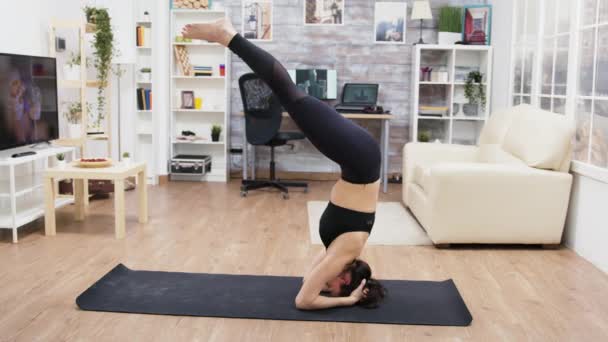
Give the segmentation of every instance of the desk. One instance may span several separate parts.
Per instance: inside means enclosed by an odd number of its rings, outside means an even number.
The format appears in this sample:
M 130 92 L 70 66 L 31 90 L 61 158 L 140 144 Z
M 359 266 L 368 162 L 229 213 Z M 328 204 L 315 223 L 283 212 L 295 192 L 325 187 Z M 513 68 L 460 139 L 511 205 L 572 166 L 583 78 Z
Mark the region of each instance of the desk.
M 56 195 L 54 185 L 55 179 L 74 179 L 74 192 L 75 214 L 76 220 L 81 221 L 85 218 L 84 201 L 85 185 L 88 179 L 113 180 L 114 184 L 115 230 L 115 235 L 117 239 L 121 239 L 125 237 L 125 181 L 128 177 L 137 176 L 137 189 L 139 204 L 138 209 L 139 223 L 146 223 L 148 219 L 148 210 L 146 180 L 146 164 L 142 162 L 140 163 L 133 163 L 126 165 L 118 163 L 110 167 L 102 168 L 81 168 L 70 164 L 63 167 L 55 167 L 47 169 L 44 174 L 45 206 L 45 235 L 55 235 L 56 231 L 55 208 L 54 204 Z
M 389 134 L 390 128 L 389 121 L 395 117 L 391 114 L 375 114 L 353 113 L 340 113 L 346 118 L 350 119 L 373 120 L 382 120 L 381 133 L 381 154 L 382 158 L 381 167 L 381 179 L 382 191 L 386 193 L 387 191 L 388 163 L 389 139 Z M 251 152 L 253 164 L 255 162 L 255 149 L 253 149 L 249 152 L 250 144 L 247 143 L 246 132 L 243 124 L 243 141 L 246 145 L 243 149 L 243 179 L 249 179 L 248 176 L 249 160 L 248 156 Z M 251 171 L 251 179 L 255 179 L 255 168 L 252 164 Z M 283 117 L 289 117 L 288 112 L 283 112 Z M 239 115 L 244 116 L 244 112 L 239 112 Z

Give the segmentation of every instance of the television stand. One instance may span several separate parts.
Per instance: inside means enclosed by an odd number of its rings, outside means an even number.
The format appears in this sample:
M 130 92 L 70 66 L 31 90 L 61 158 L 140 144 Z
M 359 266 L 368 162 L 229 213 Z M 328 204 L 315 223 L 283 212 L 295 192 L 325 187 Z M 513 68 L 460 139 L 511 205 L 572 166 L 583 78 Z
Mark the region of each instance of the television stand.
M 39 149 L 43 148 L 52 147 L 52 144 L 48 141 L 42 141 L 44 142 L 39 142 L 29 146 L 30 148 L 35 149 Z
M 57 164 L 56 155 L 63 152 L 66 156 L 66 160 L 75 160 L 76 154 L 76 149 L 72 147 L 53 147 L 45 149 L 41 149 L 32 155 L 11 159 L 11 155 L 30 151 L 22 148 L 0 151 L 0 230 L 7 229 L 12 230 L 12 242 L 18 243 L 17 229 L 43 216 L 45 207 L 43 185 L 43 174 L 46 168 Z M 69 197 L 58 196 L 55 202 L 55 207 L 61 207 L 73 202 L 73 198 Z

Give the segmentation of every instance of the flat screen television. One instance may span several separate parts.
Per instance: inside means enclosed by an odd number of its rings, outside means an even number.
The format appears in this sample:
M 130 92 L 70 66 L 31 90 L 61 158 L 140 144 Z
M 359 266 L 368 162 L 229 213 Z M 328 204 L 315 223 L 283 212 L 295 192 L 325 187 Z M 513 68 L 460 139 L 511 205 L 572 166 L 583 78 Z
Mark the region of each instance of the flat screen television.
M 322 100 L 335 99 L 337 98 L 337 75 L 336 70 L 318 69 L 292 69 L 288 71 L 291 78 L 297 86 L 307 94 Z
M 59 138 L 58 115 L 56 62 L 55 58 L 41 57 L 0 53 L 0 150 L 53 140 Z

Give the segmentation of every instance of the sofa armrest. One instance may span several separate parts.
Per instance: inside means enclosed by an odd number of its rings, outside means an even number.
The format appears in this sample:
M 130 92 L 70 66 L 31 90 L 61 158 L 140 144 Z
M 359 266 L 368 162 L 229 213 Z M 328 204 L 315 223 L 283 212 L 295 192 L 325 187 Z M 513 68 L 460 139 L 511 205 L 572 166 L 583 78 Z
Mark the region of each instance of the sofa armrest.
M 538 169 L 523 166 L 476 163 L 439 163 L 430 168 L 428 196 L 429 209 L 432 214 L 432 226 L 437 229 L 432 233 L 439 236 L 456 226 L 473 234 L 478 231 L 480 235 L 490 227 L 495 227 L 497 231 L 508 233 L 521 230 L 521 235 L 532 241 L 545 241 L 542 243 L 559 243 L 563 229 L 568 206 L 572 181 L 572 174 Z
M 476 146 L 451 144 L 427 143 L 422 143 L 412 142 L 406 144 L 403 149 L 403 168 L 402 166 L 403 190 L 402 195 L 404 204 L 408 206 L 406 195 L 408 186 L 412 181 L 415 166 L 420 164 L 429 165 L 441 162 L 473 162 L 477 160 L 478 149 Z

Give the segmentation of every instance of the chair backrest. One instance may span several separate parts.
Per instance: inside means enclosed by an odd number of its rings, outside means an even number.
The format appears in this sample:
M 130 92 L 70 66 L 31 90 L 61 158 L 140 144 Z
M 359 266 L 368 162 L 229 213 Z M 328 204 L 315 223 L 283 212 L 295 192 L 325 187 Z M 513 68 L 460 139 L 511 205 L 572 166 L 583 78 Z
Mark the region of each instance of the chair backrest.
M 281 125 L 283 109 L 278 99 L 267 84 L 254 73 L 248 73 L 243 75 L 239 79 L 239 87 L 243 103 L 243 109 L 245 116 L 245 128 L 247 141 L 253 145 L 264 145 L 274 138 L 277 134 Z
M 493 113 L 484 127 L 480 136 L 479 144 L 498 144 L 505 151 L 520 159 L 530 167 L 568 172 L 572 155 L 572 143 L 575 132 L 575 125 L 574 120 L 563 115 L 557 114 L 524 104 L 513 107 Z

